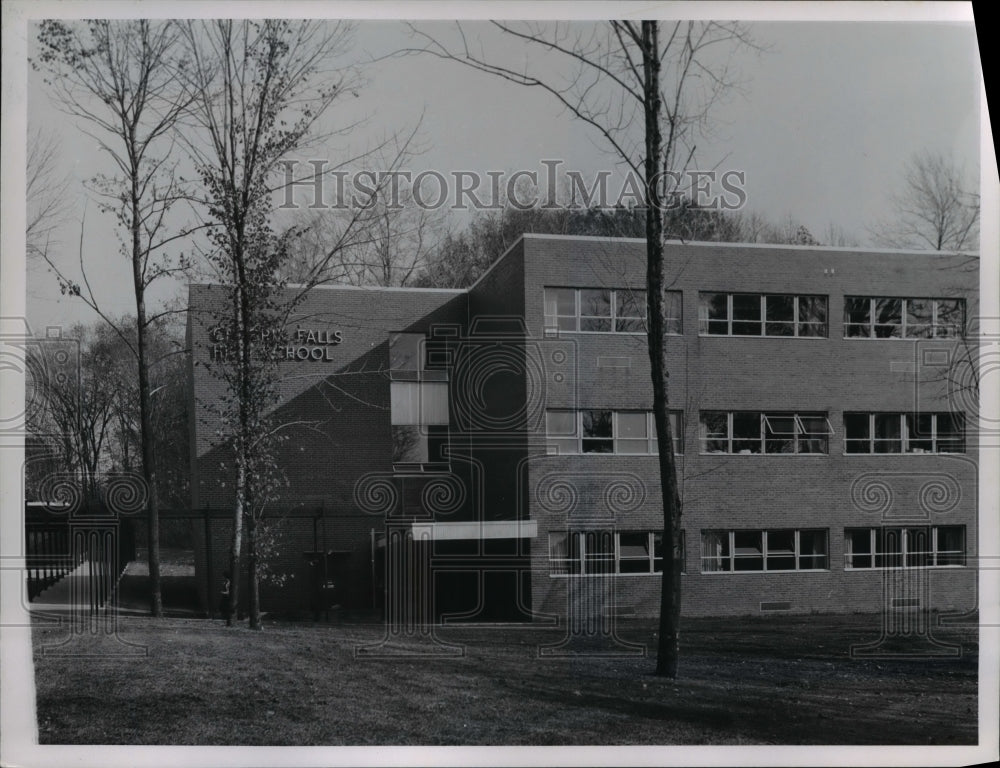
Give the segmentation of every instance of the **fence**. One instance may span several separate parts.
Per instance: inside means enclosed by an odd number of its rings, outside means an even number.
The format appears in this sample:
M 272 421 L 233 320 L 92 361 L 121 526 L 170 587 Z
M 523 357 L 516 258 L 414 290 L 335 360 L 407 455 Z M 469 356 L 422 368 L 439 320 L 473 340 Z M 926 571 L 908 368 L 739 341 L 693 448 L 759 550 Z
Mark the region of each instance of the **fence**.
M 120 518 L 98 502 L 73 507 L 28 502 L 25 511 L 25 558 L 28 599 L 32 602 L 43 592 L 80 567 L 84 566 L 85 584 L 85 600 L 91 611 L 107 607 L 125 567 L 136 555 L 134 520 Z

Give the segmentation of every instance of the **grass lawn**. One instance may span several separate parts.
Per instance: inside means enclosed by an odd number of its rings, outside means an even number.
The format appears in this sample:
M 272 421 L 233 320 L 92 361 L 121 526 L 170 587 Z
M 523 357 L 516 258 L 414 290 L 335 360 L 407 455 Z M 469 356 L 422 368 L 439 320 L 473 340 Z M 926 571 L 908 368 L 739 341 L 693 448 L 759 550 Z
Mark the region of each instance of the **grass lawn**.
M 439 637 L 462 648 L 462 655 L 356 658 L 355 647 L 377 643 L 385 632 L 378 624 L 268 623 L 263 633 L 198 619 L 120 618 L 118 637 L 88 636 L 56 651 L 101 654 L 96 658 L 42 652 L 67 637 L 67 629 L 36 624 L 33 630 L 40 739 L 43 744 L 356 745 L 772 744 L 976 744 L 977 645 L 973 634 L 936 628 L 936 638 L 962 645 L 960 659 L 851 659 L 849 646 L 879 638 L 879 618 L 870 616 L 790 616 L 762 619 L 691 619 L 683 623 L 681 676 L 675 681 L 653 677 L 651 657 L 539 656 L 539 646 L 559 642 L 561 631 L 531 627 L 440 628 Z M 634 642 L 652 642 L 653 623 L 622 620 L 620 636 Z M 121 640 L 147 647 L 148 655 L 123 654 Z M 420 651 L 415 642 L 403 650 Z

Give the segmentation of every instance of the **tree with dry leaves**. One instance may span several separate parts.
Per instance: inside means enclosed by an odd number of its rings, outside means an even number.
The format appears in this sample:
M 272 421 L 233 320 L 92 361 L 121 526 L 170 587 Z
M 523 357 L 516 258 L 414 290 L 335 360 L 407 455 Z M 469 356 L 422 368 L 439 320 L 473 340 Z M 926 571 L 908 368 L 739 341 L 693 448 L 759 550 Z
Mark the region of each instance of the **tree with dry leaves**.
M 37 39 L 39 53 L 31 65 L 43 72 L 61 110 L 76 118 L 113 164 L 114 172 L 91 180 L 102 211 L 114 217 L 122 255 L 129 263 L 136 307 L 134 335 L 103 311 L 96 298 L 80 251 L 80 278 L 73 277 L 46 251 L 38 251 L 58 277 L 63 293 L 80 297 L 109 324 L 137 359 L 142 467 L 147 496 L 150 609 L 153 616 L 163 616 L 159 556 L 159 514 L 150 370 L 155 361 L 150 359 L 147 336 L 162 314 L 148 311 L 147 295 L 152 283 L 184 270 L 187 266 L 182 257 L 169 258 L 168 251 L 189 232 L 172 228 L 168 220 L 172 206 L 183 197 L 172 160 L 172 132 L 187 103 L 177 84 L 175 60 L 179 32 L 170 21 L 100 19 L 76 22 L 49 19 L 40 23 Z
M 709 126 L 712 108 L 736 86 L 732 56 L 736 50 L 754 46 L 746 26 L 712 21 L 619 21 L 602 23 L 491 23 L 508 52 L 512 44 L 523 45 L 526 55 L 521 65 L 501 64 L 500 54 L 487 53 L 488 44 L 471 38 L 467 29 L 458 23 L 455 40 L 447 40 L 412 27 L 421 44 L 405 52 L 436 56 L 525 87 L 545 91 L 573 116 L 595 132 L 607 148 L 641 184 L 645 221 L 648 311 L 647 347 L 651 365 L 653 408 L 657 437 L 662 447 L 673 444 L 669 419 L 669 372 L 666 366 L 667 287 L 664 240 L 676 236 L 666 225 L 668 211 L 688 190 L 684 188 L 685 171 L 694 167 L 698 136 Z M 664 559 L 656 674 L 677 677 L 681 596 L 681 501 L 673 451 L 659 451 L 659 469 L 663 506 Z

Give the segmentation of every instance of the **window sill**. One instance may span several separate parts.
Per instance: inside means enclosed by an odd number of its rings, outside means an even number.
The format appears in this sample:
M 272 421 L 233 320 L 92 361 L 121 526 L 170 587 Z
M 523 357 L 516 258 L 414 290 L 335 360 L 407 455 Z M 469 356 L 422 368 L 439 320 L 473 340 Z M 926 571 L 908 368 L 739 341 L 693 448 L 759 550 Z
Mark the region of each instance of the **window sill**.
M 936 570 L 960 570 L 970 567 L 966 565 L 935 565 L 933 566 L 888 566 L 864 568 L 843 567 L 845 572 L 858 573 L 878 571 L 913 571 Z
M 545 338 L 550 338 L 565 335 L 582 335 L 605 336 L 629 336 L 631 337 L 647 335 L 645 331 L 583 331 L 563 330 L 552 328 L 546 328 L 544 331 Z M 675 332 L 664 332 L 664 336 L 680 337 L 684 336 L 683 332 L 679 333 Z
M 842 455 L 846 457 L 874 457 L 927 456 L 962 456 L 967 454 L 967 452 L 945 452 L 941 451 L 935 452 L 928 451 L 923 453 L 913 452 L 902 452 L 880 453 L 871 452 L 865 453 L 850 453 L 844 452 Z
M 587 453 L 546 453 L 546 456 L 552 458 L 579 457 L 606 457 L 627 458 L 631 457 L 638 458 L 658 458 L 659 453 L 608 453 L 591 452 Z M 673 453 L 675 458 L 683 458 L 684 454 Z
M 767 571 L 763 570 L 752 571 L 748 570 L 732 571 L 701 571 L 699 575 L 712 576 L 753 575 L 772 574 L 786 574 L 809 573 L 829 573 L 831 569 L 800 569 L 796 570 L 771 570 Z
M 803 340 L 824 341 L 829 340 L 830 336 L 789 336 L 767 335 L 724 334 L 715 334 L 699 332 L 699 338 L 729 338 L 752 339 L 773 339 L 796 340 Z
M 843 339 L 853 341 L 904 341 L 908 342 L 925 341 L 959 341 L 963 337 L 959 336 L 925 337 L 879 337 L 857 336 L 844 336 Z
M 809 458 L 822 458 L 829 457 L 830 453 L 740 453 L 718 452 L 700 452 L 700 456 L 722 457 L 723 456 L 746 457 L 754 456 L 763 457 Z
M 631 573 L 583 574 L 549 574 L 550 578 L 558 579 L 579 578 L 592 578 L 605 576 L 624 577 L 648 577 L 653 576 L 662 578 L 662 572 L 656 572 L 652 573 Z M 683 570 L 680 575 L 688 575 Z

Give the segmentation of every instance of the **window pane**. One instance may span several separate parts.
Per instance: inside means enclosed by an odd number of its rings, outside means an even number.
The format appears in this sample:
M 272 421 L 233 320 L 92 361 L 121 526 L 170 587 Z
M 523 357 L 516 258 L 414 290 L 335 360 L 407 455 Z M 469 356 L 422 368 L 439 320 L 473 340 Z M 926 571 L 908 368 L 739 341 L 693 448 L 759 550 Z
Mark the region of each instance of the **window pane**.
M 798 296 L 798 303 L 799 314 L 798 319 L 799 323 L 798 332 L 799 336 L 816 337 L 825 337 L 827 333 L 827 296 Z
M 609 574 L 614 572 L 614 537 L 611 531 L 588 531 L 582 535 L 585 541 L 584 546 L 584 557 L 585 561 L 584 572 L 588 574 Z
M 647 573 L 651 571 L 651 562 L 649 550 L 649 534 L 645 532 L 624 532 L 619 534 L 619 572 L 624 573 Z
M 760 453 L 762 449 L 761 440 L 761 417 L 759 413 L 735 412 L 733 416 L 733 453 Z
M 874 443 L 875 453 L 901 453 L 901 439 L 900 414 L 874 414 Z
M 770 336 L 793 336 L 795 332 L 794 297 L 790 295 L 769 295 L 765 297 L 766 329 L 766 334 Z
M 870 416 L 866 413 L 844 413 L 845 439 L 845 453 L 867 453 L 871 452 L 870 441 Z
M 907 451 L 913 453 L 933 452 L 932 428 L 933 414 L 905 414 L 908 438 L 907 443 Z
M 615 323 L 615 331 L 620 333 L 631 332 L 645 332 L 645 320 L 624 318 L 616 318 Z
M 930 338 L 933 334 L 933 313 L 934 301 L 929 299 L 907 299 L 906 304 L 906 315 L 907 321 L 906 336 L 913 338 Z
M 732 570 L 731 563 L 731 554 L 729 548 L 729 533 L 725 531 L 702 531 L 702 572 L 719 572 Z
M 618 424 L 618 433 L 619 437 L 628 438 L 647 438 L 647 414 L 644 412 L 620 412 L 617 414 Z
M 823 530 L 801 530 L 799 534 L 799 569 L 828 569 L 827 548 L 827 532 Z
M 795 530 L 788 529 L 767 531 L 767 570 L 795 570 Z
M 937 536 L 936 565 L 963 565 L 965 545 L 964 540 L 964 528 L 960 526 L 945 526 L 936 528 Z
M 574 532 L 554 532 L 549 534 L 549 551 L 551 574 L 580 574 L 580 556 L 578 535 Z
M 729 448 L 728 435 L 728 414 L 724 412 L 706 411 L 701 413 L 701 429 L 704 451 L 713 453 L 728 452 Z
M 556 326 L 562 331 L 573 331 L 577 330 L 577 319 L 575 316 L 569 317 L 562 317 L 557 318 Z
M 797 425 L 793 415 L 766 415 L 764 419 L 765 425 L 765 452 L 770 453 L 795 453 L 795 436 L 797 432 Z
M 875 567 L 900 567 L 902 563 L 903 530 L 898 528 L 876 530 L 876 544 Z
M 423 382 L 418 385 L 421 409 L 421 424 L 428 425 L 448 425 L 449 421 L 448 392 L 448 382 Z
M 397 425 L 392 427 L 393 450 L 392 463 L 409 463 L 422 464 L 428 462 L 429 456 L 427 435 L 423 433 L 420 426 Z
M 879 338 L 900 337 L 902 329 L 902 303 L 900 299 L 888 299 L 880 298 L 875 300 L 875 337 Z
M 630 318 L 645 319 L 646 315 L 646 291 L 642 290 L 619 289 L 615 291 L 616 310 L 615 315 L 620 318 Z
M 580 315 L 591 317 L 611 317 L 611 294 L 610 290 L 602 289 L 580 289 Z
M 829 435 L 831 431 L 827 418 L 822 415 L 799 415 L 798 420 L 802 430 L 797 442 L 798 452 L 808 454 L 827 454 L 829 449 Z
M 678 334 L 682 333 L 682 292 L 678 291 L 667 291 L 665 297 L 665 323 L 664 332 L 669 333 Z
M 577 424 L 576 413 L 572 411 L 546 411 L 546 424 L 547 444 L 549 452 L 562 455 L 579 453 L 580 448 L 576 438 L 577 432 Z
M 601 437 L 612 438 L 612 412 L 609 410 L 586 410 L 582 412 L 583 434 L 584 438 L 595 437 Z
M 735 558 L 734 569 L 738 571 L 758 571 L 763 569 L 763 551 L 762 546 L 763 531 L 735 531 L 734 536 L 734 554 Z
M 869 337 L 871 333 L 871 302 L 869 298 L 845 297 L 844 308 L 844 317 L 845 337 Z
M 390 385 L 391 403 L 391 425 L 416 425 L 420 423 L 420 383 L 416 381 L 392 381 Z
M 849 529 L 845 531 L 845 564 L 847 568 L 873 568 L 873 562 L 871 542 L 871 529 L 864 529 Z
M 546 434 L 549 436 L 567 436 L 576 434 L 576 414 L 572 411 L 546 411 Z
M 594 318 L 580 317 L 580 331 L 603 332 L 610 332 L 612 329 L 612 322 L 610 318 Z
M 390 371 L 418 371 L 423 369 L 422 352 L 422 342 L 425 338 L 423 334 L 403 333 L 389 335 Z
M 958 299 L 938 299 L 937 304 L 937 317 L 935 335 L 939 337 L 955 337 L 961 335 L 964 329 L 964 300 Z
M 906 567 L 924 567 L 930 564 L 931 537 L 929 528 L 907 528 L 905 532 L 906 542 Z
M 587 410 L 582 412 L 583 430 L 583 453 L 613 453 L 612 426 L 612 412 L 608 410 Z
M 958 413 L 940 413 L 936 415 L 937 421 L 937 451 L 944 453 L 963 453 L 965 449 L 965 421 L 964 414 Z
M 569 553 L 568 542 L 568 538 L 569 534 L 565 532 L 549 532 L 549 555 L 550 559 L 562 559 L 567 558 Z
M 732 334 L 737 335 L 761 335 L 761 296 L 749 294 L 734 294 L 732 298 L 733 306 L 733 327 Z
M 727 294 L 721 293 L 702 293 L 699 297 L 700 302 L 699 309 L 699 316 L 701 324 L 700 332 L 716 335 L 725 335 L 729 334 L 728 325 L 728 309 Z
M 682 412 L 678 411 L 671 411 L 668 415 L 673 442 L 675 454 L 679 455 L 683 454 L 683 423 Z
M 647 439 L 625 439 L 619 438 L 615 452 L 623 454 L 643 455 L 651 453 L 650 444 Z
M 575 438 L 550 438 L 547 442 L 548 453 L 555 455 L 569 455 L 578 454 L 580 451 L 579 441 Z
M 662 572 L 663 552 L 663 533 L 653 533 L 654 542 L 653 559 L 653 570 L 658 573 Z M 681 535 L 682 550 L 681 551 L 682 571 L 686 570 L 684 564 L 684 557 L 683 540 L 684 533 L 682 530 Z
M 575 289 L 569 288 L 545 288 L 545 314 L 552 316 L 560 315 L 563 316 L 573 316 L 576 314 L 575 303 Z

